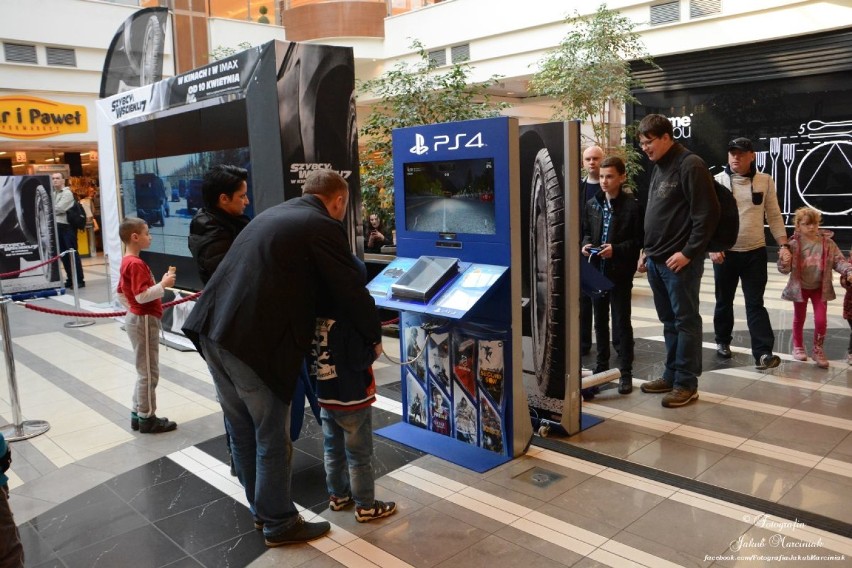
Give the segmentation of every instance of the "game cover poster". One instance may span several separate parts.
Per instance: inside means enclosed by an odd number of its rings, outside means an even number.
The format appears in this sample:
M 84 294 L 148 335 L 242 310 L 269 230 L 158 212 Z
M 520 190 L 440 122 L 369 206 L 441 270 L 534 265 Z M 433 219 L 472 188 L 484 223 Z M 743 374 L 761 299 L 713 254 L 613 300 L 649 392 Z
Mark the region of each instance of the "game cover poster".
M 412 374 L 408 374 L 406 384 L 407 392 L 407 422 L 412 425 L 425 429 L 428 424 L 427 414 L 428 400 L 426 393 L 423 387 Z
M 478 378 L 481 386 L 498 406 L 502 404 L 504 388 L 504 350 L 503 341 L 499 340 L 479 340 L 479 347 Z
M 472 445 L 478 445 L 478 432 L 476 406 L 468 397 L 460 387 L 456 385 L 454 396 L 455 405 L 454 412 L 455 438 L 459 440 Z
M 419 317 L 404 318 L 403 325 L 403 334 L 404 338 L 403 351 L 407 369 L 416 376 L 421 383 L 425 383 L 427 377 L 426 370 L 426 358 L 425 354 L 426 344 L 426 336 L 424 331 L 421 326 L 421 321 Z
M 433 380 L 431 391 L 430 430 L 439 434 L 447 436 L 451 436 L 451 426 L 452 428 L 450 409 L 450 405 L 446 395 L 437 384 Z
M 482 395 L 480 399 L 481 430 L 482 436 L 481 447 L 488 450 L 499 453 L 503 453 L 503 423 L 497 409 L 493 406 L 486 396 Z
M 428 347 L 428 365 L 430 376 L 440 383 L 443 389 L 450 389 L 449 366 L 449 333 L 434 333 L 429 336 L 427 343 Z
M 474 366 L 476 353 L 476 340 L 459 330 L 455 330 L 453 334 L 453 376 L 456 381 L 461 384 L 469 395 L 474 396 L 476 391 Z

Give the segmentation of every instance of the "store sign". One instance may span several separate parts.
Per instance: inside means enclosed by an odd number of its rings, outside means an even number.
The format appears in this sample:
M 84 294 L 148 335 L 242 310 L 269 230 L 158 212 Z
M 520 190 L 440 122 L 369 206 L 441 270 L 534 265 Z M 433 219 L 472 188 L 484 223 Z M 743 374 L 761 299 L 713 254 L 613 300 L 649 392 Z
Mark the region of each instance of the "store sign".
M 60 135 L 78 133 L 84 133 L 88 131 L 86 108 L 83 106 L 67 104 L 34 97 L 0 97 L 0 136 L 21 139 L 37 139 Z

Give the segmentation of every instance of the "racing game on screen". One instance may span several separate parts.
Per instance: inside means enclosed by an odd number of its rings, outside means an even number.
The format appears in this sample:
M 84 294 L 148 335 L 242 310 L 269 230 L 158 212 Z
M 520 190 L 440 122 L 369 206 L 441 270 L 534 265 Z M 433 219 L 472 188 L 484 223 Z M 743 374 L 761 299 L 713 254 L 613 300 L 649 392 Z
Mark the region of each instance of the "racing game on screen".
M 459 234 L 496 235 L 494 193 L 494 166 L 492 158 L 480 158 L 444 161 L 404 163 L 404 184 L 405 228 L 409 231 Z

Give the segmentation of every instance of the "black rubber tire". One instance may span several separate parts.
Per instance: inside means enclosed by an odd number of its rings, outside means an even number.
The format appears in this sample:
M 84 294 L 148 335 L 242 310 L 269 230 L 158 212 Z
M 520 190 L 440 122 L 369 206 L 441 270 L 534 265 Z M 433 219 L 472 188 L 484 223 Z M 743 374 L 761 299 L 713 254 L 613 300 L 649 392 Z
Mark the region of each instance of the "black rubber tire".
M 144 32 L 141 55 L 141 59 L 139 63 L 140 86 L 154 83 L 162 78 L 162 62 L 163 48 L 165 39 L 164 34 L 157 17 L 152 15 L 148 21 Z
M 55 226 L 51 218 L 51 201 L 46 189 L 40 184 L 30 184 L 22 189 L 22 196 L 23 217 L 27 224 L 25 232 L 28 240 L 38 243 L 37 253 L 27 260 L 42 262 L 52 258 L 58 248 L 55 231 Z M 44 276 L 47 283 L 58 279 L 59 262 L 54 262 L 44 267 Z
M 539 389 L 545 396 L 562 399 L 565 394 L 565 359 L 566 339 L 561 332 L 564 328 L 566 307 L 563 295 L 564 285 L 564 195 L 547 149 L 541 149 L 536 156 L 531 180 L 530 233 L 530 287 L 532 342 L 534 370 Z

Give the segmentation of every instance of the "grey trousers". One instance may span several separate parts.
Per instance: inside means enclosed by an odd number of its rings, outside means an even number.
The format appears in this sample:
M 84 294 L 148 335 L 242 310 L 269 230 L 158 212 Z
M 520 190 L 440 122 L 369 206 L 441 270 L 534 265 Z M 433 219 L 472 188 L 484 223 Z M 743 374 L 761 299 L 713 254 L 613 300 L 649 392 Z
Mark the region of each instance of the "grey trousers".
M 132 409 L 141 418 L 146 418 L 154 415 L 156 410 L 156 395 L 155 390 L 159 380 L 159 340 L 160 320 L 152 315 L 140 316 L 128 312 L 125 321 L 125 327 L 134 352 L 137 375 L 137 379 L 133 394 Z

